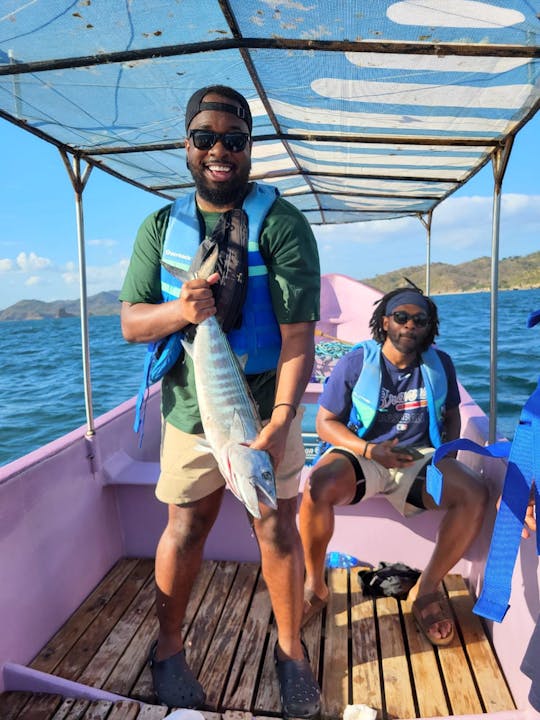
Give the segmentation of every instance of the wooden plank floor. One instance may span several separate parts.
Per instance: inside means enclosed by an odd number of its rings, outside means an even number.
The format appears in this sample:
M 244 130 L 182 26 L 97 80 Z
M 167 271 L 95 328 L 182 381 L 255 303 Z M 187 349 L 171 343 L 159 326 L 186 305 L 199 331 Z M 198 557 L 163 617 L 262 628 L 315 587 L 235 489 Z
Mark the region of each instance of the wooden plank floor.
M 322 716 L 333 720 L 342 717 L 345 705 L 362 703 L 377 709 L 379 719 L 475 714 L 516 708 L 479 617 L 471 613 L 473 601 L 461 576 L 448 575 L 444 583 L 454 611 L 458 633 L 450 646 L 435 650 L 417 629 L 410 611 L 410 603 L 389 598 L 369 599 L 362 595 L 355 570 L 332 569 L 327 577 L 332 592 L 328 608 L 304 629 L 304 637 L 323 692 Z M 56 696 L 11 692 L 0 696 L 1 720 L 89 720 L 126 718 L 154 720 L 167 716 L 167 708 L 154 705 L 150 674 L 146 659 L 158 630 L 154 607 L 153 560 L 122 559 L 30 664 L 35 669 L 129 698 L 119 703 L 65 700 Z M 187 660 L 207 691 L 206 719 L 280 717 L 280 705 L 272 655 L 276 634 L 269 599 L 258 564 L 206 561 L 195 586 L 184 624 Z

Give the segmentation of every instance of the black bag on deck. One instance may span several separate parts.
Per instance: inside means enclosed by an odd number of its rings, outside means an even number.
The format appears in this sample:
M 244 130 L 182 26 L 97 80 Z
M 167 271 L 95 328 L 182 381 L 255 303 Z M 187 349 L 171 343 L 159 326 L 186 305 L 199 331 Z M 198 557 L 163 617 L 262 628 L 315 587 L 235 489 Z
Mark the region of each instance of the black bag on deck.
M 362 570 L 358 572 L 359 580 L 364 595 L 374 597 L 394 597 L 400 599 L 406 599 L 407 595 L 410 590 L 416 583 L 421 573 L 419 570 L 411 568 L 403 563 L 389 563 L 382 561 L 378 567 L 372 570 Z

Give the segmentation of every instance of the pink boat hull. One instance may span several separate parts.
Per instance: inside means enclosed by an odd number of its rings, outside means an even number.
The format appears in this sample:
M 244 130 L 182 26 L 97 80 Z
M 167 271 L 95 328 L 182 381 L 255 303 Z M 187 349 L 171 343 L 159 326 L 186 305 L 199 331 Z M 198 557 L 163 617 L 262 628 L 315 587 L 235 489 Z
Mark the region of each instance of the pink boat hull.
M 2 630 L 0 638 L 0 691 L 29 689 L 104 698 L 103 692 L 38 673 L 25 667 L 120 557 L 153 557 L 166 517 L 166 508 L 154 498 L 154 486 L 158 472 L 159 444 L 159 387 L 153 387 L 148 405 L 145 440 L 141 450 L 132 429 L 134 398 L 97 419 L 95 436 L 87 438 L 83 427 L 0 469 L 0 545 L 2 576 L 0 603 Z M 384 499 L 373 499 L 337 512 L 336 530 L 329 549 L 348 553 L 375 565 L 381 560 L 400 561 L 421 568 L 431 555 L 440 517 L 436 511 L 403 522 Z M 519 710 L 496 714 L 501 720 L 536 715 L 527 701 L 531 681 L 518 670 L 540 609 L 538 588 L 540 577 L 534 539 L 522 542 L 513 578 L 511 606 L 502 624 L 488 623 L 488 630 Z M 367 323 L 379 293 L 345 276 L 333 275 L 323 278 L 321 338 L 329 336 L 352 342 L 368 336 Z M 228 492 L 217 522 L 209 538 L 205 552 L 207 558 L 227 560 L 259 560 L 258 550 L 242 505 Z M 479 592 L 495 511 L 486 516 L 483 533 L 454 571 L 462 574 L 474 592 Z M 483 443 L 487 435 L 488 419 L 463 388 L 461 410 L 464 436 Z M 495 498 L 499 492 L 505 473 L 505 463 L 466 453 L 462 458 L 481 471 Z M 320 388 L 313 382 L 306 391 L 305 402 L 316 402 Z

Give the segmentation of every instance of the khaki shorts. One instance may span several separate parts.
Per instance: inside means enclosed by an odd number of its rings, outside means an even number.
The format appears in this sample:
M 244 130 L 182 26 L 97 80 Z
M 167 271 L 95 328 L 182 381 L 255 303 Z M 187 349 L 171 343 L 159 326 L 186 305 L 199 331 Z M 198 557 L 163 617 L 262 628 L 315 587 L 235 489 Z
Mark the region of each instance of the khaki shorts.
M 360 455 L 356 455 L 346 448 L 336 446 L 328 449 L 322 456 L 326 456 L 335 449 L 340 449 L 356 457 L 360 465 L 366 481 L 365 492 L 362 500 L 376 496 L 385 496 L 392 505 L 402 516 L 409 517 L 425 511 L 409 503 L 406 500 L 413 483 L 419 473 L 428 463 L 435 451 L 433 447 L 418 448 L 424 457 L 405 468 L 387 468 L 373 460 L 366 459 Z
M 162 427 L 161 456 L 161 470 L 155 493 L 157 498 L 164 503 L 180 505 L 189 503 L 207 496 L 226 484 L 219 470 L 217 463 L 212 453 L 202 451 L 198 446 L 199 440 L 205 436 L 185 433 L 165 421 Z M 276 474 L 277 497 L 282 500 L 297 497 L 301 471 L 305 463 L 305 452 L 301 431 L 301 422 L 305 409 L 301 406 L 290 426 L 285 454 Z

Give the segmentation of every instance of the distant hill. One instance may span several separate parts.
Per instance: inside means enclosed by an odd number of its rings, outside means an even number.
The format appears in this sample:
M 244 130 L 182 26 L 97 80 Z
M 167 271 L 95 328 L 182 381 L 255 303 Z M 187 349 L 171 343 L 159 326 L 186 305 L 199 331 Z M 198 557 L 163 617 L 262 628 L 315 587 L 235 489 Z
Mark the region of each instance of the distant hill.
M 457 265 L 441 263 L 432 263 L 430 277 L 432 295 L 490 290 L 490 260 L 487 256 Z M 79 300 L 43 302 L 36 300 L 22 300 L 0 312 L 0 321 L 17 321 L 80 316 Z M 499 289 L 524 289 L 540 287 L 540 251 L 524 256 L 516 256 L 504 259 L 499 264 Z M 425 289 L 425 266 L 412 266 L 361 280 L 365 283 L 381 291 L 385 292 L 404 284 L 404 275 L 421 288 Z M 89 315 L 119 315 L 121 305 L 118 299 L 119 291 L 107 291 L 88 297 Z
M 484 257 L 457 265 L 441 263 L 432 263 L 430 274 L 430 293 L 434 295 L 466 292 L 485 291 L 490 289 L 491 260 L 487 257 Z M 501 260 L 499 264 L 499 286 L 500 290 L 511 289 L 526 289 L 540 287 L 540 251 L 524 256 L 515 256 Z M 425 265 L 404 268 L 363 280 L 363 282 L 383 292 L 387 292 L 404 284 L 404 275 L 421 288 L 425 290 Z
M 0 321 L 10 321 L 37 320 L 47 318 L 78 317 L 80 313 L 79 300 L 59 300 L 46 302 L 35 300 L 22 300 L 0 312 Z M 119 290 L 101 292 L 88 298 L 88 311 L 90 315 L 99 315 L 104 316 L 119 315 L 121 304 L 118 299 Z

